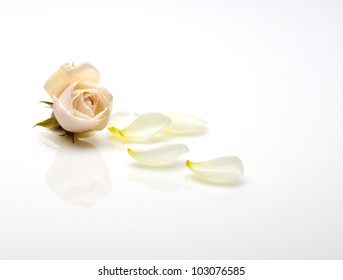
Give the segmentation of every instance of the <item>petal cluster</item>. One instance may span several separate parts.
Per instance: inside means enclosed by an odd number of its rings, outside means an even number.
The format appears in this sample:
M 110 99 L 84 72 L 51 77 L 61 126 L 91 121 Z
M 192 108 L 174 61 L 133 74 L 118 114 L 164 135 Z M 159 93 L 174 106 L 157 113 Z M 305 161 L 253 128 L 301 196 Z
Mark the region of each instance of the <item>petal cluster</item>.
M 113 133 L 130 142 L 138 142 L 142 140 L 148 140 L 160 133 L 166 134 L 183 136 L 203 134 L 207 131 L 207 122 L 194 116 L 180 113 L 148 113 L 140 115 L 132 120 L 133 116 L 126 112 L 118 112 L 112 118 L 108 130 Z M 197 177 L 210 182 L 229 184 L 237 182 L 243 175 L 243 163 L 238 157 L 232 156 L 226 156 L 201 162 L 186 161 L 186 165 L 191 172 Z M 151 147 L 145 147 L 136 149 L 128 148 L 128 152 L 131 157 L 143 165 L 156 166 L 170 164 L 176 161 L 177 158 L 190 151 L 185 144 L 165 144 Z
M 207 123 L 200 119 L 189 115 L 178 113 L 167 113 L 163 114 L 159 113 L 147 113 L 139 116 L 132 121 L 132 115 L 126 112 L 120 112 L 113 115 L 109 123 L 108 130 L 114 134 L 118 134 L 126 140 L 131 141 L 140 141 L 149 139 L 160 133 L 174 135 L 194 135 L 206 132 L 207 128 Z
M 67 64 L 63 65 L 49 78 L 45 84 L 45 88 L 48 93 L 53 99 L 53 114 L 60 126 L 66 131 L 74 133 L 81 133 L 89 131 L 95 131 L 102 130 L 107 124 L 110 118 L 112 107 L 112 95 L 102 86 L 98 84 L 100 81 L 100 76 L 98 71 L 95 67 L 88 63 L 82 63 L 77 65 L 71 64 Z

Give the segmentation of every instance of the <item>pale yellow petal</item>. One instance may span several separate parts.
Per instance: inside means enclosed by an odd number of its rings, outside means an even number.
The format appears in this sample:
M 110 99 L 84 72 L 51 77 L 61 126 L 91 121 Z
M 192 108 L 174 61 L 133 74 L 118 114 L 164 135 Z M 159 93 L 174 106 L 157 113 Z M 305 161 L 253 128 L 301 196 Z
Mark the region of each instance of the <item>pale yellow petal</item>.
M 161 145 L 156 147 L 139 149 L 133 150 L 129 148 L 128 152 L 130 156 L 142 164 L 151 165 L 163 165 L 172 162 L 177 158 L 183 154 L 189 151 L 187 146 L 183 144 L 167 144 L 165 145 Z
M 44 86 L 45 89 L 52 99 L 53 96 L 59 97 L 66 88 L 71 84 L 77 81 L 82 81 L 84 80 L 95 83 L 100 83 L 100 75 L 98 71 L 95 67 L 88 63 L 81 63 L 79 64 L 65 64 L 60 67 L 46 82 Z
M 228 156 L 226 157 L 222 157 L 215 159 L 207 161 L 201 162 L 193 162 L 189 160 L 186 161 L 186 166 L 197 176 L 202 179 L 212 181 L 226 183 L 235 182 L 239 177 L 243 176 L 243 166 L 242 162 L 238 157 L 232 156 Z
M 132 123 L 135 118 L 131 113 L 124 111 L 120 111 L 122 112 L 117 112 L 111 116 L 110 121 L 109 119 L 108 127 L 115 127 L 116 129 L 121 130 L 128 126 Z
M 164 132 L 172 134 L 184 135 L 188 135 L 201 134 L 206 132 L 207 130 L 207 122 L 203 120 L 193 116 L 185 114 L 179 113 L 168 113 L 164 115 L 168 116 L 171 120 L 171 124 L 164 129 Z
M 121 130 L 115 127 L 108 127 L 108 130 L 114 133 L 118 133 L 127 140 L 132 141 L 139 141 L 148 139 L 152 137 L 162 130 L 171 123 L 171 120 L 166 116 L 159 113 L 147 113 L 140 116 L 136 119 L 127 127 Z

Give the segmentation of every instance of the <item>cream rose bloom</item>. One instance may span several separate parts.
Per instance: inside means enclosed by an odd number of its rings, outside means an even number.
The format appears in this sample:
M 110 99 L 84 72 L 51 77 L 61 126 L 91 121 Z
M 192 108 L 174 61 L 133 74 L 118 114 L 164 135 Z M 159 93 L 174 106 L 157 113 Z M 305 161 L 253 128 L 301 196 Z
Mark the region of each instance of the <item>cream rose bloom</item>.
M 102 130 L 107 124 L 110 118 L 112 106 L 112 95 L 103 87 L 99 85 L 100 79 L 100 75 L 97 69 L 89 63 L 82 63 L 77 65 L 71 64 L 66 64 L 61 66 L 46 82 L 44 88 L 53 100 L 53 112 L 56 119 L 63 129 L 69 132 L 78 133 Z

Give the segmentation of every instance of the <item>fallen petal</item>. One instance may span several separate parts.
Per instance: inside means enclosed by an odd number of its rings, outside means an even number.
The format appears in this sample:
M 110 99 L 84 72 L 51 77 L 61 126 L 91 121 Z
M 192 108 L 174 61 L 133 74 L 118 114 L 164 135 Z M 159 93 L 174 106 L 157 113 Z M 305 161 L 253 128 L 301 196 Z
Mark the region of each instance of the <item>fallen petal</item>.
M 239 177 L 243 176 L 244 171 L 243 170 L 243 164 L 241 160 L 237 157 L 233 156 L 229 156 L 225 157 L 221 157 L 216 159 L 202 162 L 192 162 L 189 160 L 186 161 L 186 166 L 197 176 L 202 179 L 212 181 L 226 183 L 235 182 Z
M 164 114 L 172 120 L 171 124 L 164 129 L 164 132 L 172 134 L 187 135 L 196 134 L 200 134 L 206 132 L 207 128 L 207 122 L 203 120 L 196 117 L 185 114 L 179 113 L 166 113 L 168 114 Z
M 113 133 L 119 133 L 120 135 L 128 140 L 142 140 L 150 138 L 159 132 L 171 123 L 171 119 L 166 116 L 159 113 L 146 113 L 148 114 L 141 115 L 128 126 L 121 130 L 116 127 L 112 126 L 107 129 Z
M 171 162 L 183 154 L 188 152 L 189 150 L 187 146 L 183 144 L 168 144 L 152 148 L 131 150 L 133 149 L 128 148 L 128 152 L 130 156 L 138 161 L 143 164 L 152 165 L 162 165 Z
M 131 113 L 123 111 L 119 112 L 118 112 L 112 115 L 109 121 L 108 125 L 109 129 L 110 127 L 114 127 L 118 130 L 121 130 L 128 126 L 132 123 L 135 118 Z

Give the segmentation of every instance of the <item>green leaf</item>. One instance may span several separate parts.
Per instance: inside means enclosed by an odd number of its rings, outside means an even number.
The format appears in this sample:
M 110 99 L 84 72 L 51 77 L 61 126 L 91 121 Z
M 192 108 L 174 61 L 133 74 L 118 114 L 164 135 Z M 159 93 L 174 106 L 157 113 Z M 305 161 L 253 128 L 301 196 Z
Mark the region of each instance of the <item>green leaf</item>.
M 53 102 L 47 101 L 40 101 L 40 103 L 43 103 L 47 105 L 51 108 L 53 107 Z
M 40 126 L 51 129 L 55 129 L 60 127 L 60 125 L 54 116 L 52 117 L 51 117 L 41 122 L 37 123 L 34 127 L 36 126 Z

